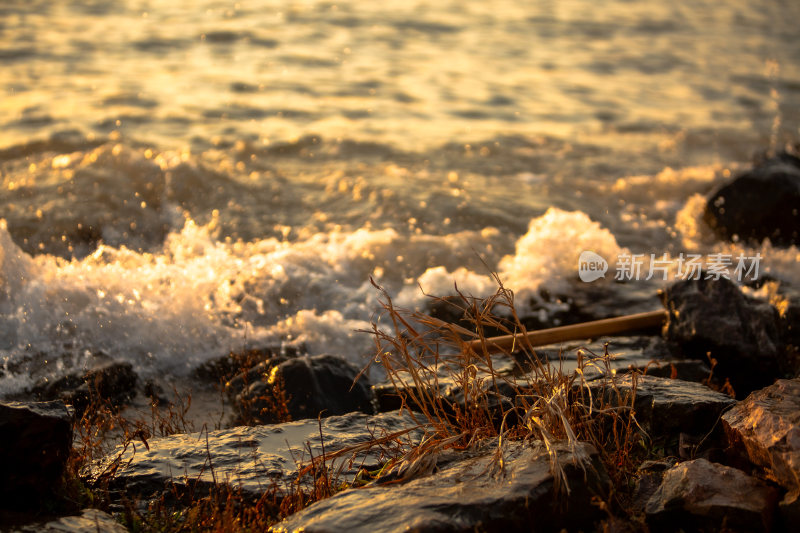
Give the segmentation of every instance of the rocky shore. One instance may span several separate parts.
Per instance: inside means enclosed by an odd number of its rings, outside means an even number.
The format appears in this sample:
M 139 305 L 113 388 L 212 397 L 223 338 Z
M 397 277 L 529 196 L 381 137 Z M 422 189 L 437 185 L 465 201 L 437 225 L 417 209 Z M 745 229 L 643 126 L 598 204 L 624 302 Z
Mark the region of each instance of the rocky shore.
M 425 350 L 449 334 L 450 348 L 465 330 L 488 321 L 491 312 L 466 305 L 431 309 L 436 318 L 418 332 L 409 323 L 393 336 L 376 331 L 406 360 L 403 366 L 380 351 L 386 377 L 377 383 L 338 355 L 313 356 L 267 348 L 225 356 L 196 369 L 193 393 L 201 404 L 221 396 L 229 411 L 204 427 L 189 422 L 189 407 L 154 383 L 142 383 L 130 366 L 109 360 L 84 373 L 37 386 L 25 397 L 0 403 L 0 529 L 14 531 L 271 530 L 277 532 L 510 531 L 795 531 L 800 521 L 800 380 L 798 358 L 800 303 L 797 289 L 777 280 L 762 280 L 758 297 L 729 280 L 704 278 L 672 283 L 661 293 L 661 302 L 640 302 L 642 306 L 663 305 L 667 315 L 662 330 L 519 350 L 494 355 L 459 353 L 428 366 Z M 773 244 L 796 247 L 800 160 L 780 155 L 710 195 L 706 218 L 721 238 L 774 239 Z M 782 219 L 765 199 L 765 217 L 736 216 L 736 194 L 747 197 L 753 186 L 767 192 L 771 184 Z M 136 405 L 151 406 L 150 419 L 131 416 Z M 584 305 L 580 318 L 598 318 Z

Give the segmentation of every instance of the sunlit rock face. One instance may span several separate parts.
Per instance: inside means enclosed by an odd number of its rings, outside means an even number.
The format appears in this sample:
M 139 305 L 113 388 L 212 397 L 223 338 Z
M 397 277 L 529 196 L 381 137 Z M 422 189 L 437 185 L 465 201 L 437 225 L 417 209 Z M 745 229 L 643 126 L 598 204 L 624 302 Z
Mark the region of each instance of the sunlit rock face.
M 701 529 L 714 530 L 719 527 L 734 531 L 771 531 L 777 491 L 765 483 L 750 476 L 739 470 L 702 459 L 679 463 L 665 473 L 661 484 L 646 505 L 647 522 L 652 532 L 675 531 L 681 529 Z
M 630 396 L 635 394 L 635 408 L 637 421 L 645 427 L 651 436 L 662 436 L 683 432 L 696 435 L 706 434 L 712 430 L 720 413 L 735 403 L 734 399 L 726 395 L 715 391 L 699 383 L 651 376 L 634 376 L 626 375 L 612 382 L 601 380 L 590 383 L 589 388 L 595 397 L 602 398 L 611 404 L 625 405 L 629 400 Z
M 450 461 L 437 465 L 435 473 L 400 484 L 375 485 L 360 489 L 351 489 L 312 505 L 275 526 L 272 531 L 278 533 L 297 531 L 318 532 L 339 531 L 381 533 L 401 530 L 450 532 L 465 531 L 548 531 L 562 529 L 575 530 L 591 526 L 599 517 L 599 509 L 591 504 L 593 496 L 604 497 L 609 487 L 608 478 L 595 449 L 589 444 L 579 443 L 573 451 L 561 444 L 557 445 L 559 467 L 563 468 L 570 492 L 560 499 L 554 492 L 554 478 L 550 469 L 550 459 L 546 451 L 515 442 L 504 449 L 502 469 L 493 449 L 476 456 L 463 454 L 449 457 Z M 575 462 L 579 455 L 587 460 L 584 469 Z
M 765 470 L 769 475 L 789 492 L 781 503 L 781 509 L 784 515 L 793 519 L 800 518 L 800 445 L 800 378 L 790 380 L 779 380 L 771 386 L 753 393 L 722 416 L 722 422 L 732 446 L 753 464 Z
M 258 498 L 265 492 L 273 489 L 288 492 L 302 467 L 320 456 L 368 441 L 375 436 L 406 430 L 411 430 L 402 437 L 418 443 L 422 431 L 412 429 L 417 425 L 408 415 L 393 412 L 374 416 L 358 413 L 321 419 L 251 427 L 236 427 L 229 429 L 148 439 L 147 449 L 143 442 L 135 441 L 126 447 L 121 446 L 103 459 L 87 468 L 83 474 L 90 484 L 101 483 L 116 461 L 122 464 L 111 482 L 110 489 L 145 499 L 165 495 L 169 498 L 175 489 L 179 492 L 186 490 L 199 494 L 210 489 L 218 482 L 240 489 L 245 496 Z M 381 455 L 380 447 L 364 450 L 350 463 L 350 453 L 335 465 L 329 460 L 328 466 L 344 465 L 339 474 L 341 481 L 351 481 L 360 467 L 377 468 L 387 459 Z

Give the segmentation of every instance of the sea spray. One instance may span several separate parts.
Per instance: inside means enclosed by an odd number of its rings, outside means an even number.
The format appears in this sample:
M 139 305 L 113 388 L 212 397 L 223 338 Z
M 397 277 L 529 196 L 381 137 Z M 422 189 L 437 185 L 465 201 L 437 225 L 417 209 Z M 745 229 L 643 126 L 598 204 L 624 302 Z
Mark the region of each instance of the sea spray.
M 221 239 L 216 219 L 202 226 L 187 218 L 183 229 L 168 234 L 160 251 L 150 253 L 103 245 L 85 258 L 67 260 L 45 254 L 31 256 L 22 251 L 10 237 L 4 225 L 1 230 L 3 291 L 1 327 L 3 334 L 3 393 L 25 386 L 18 374 L 26 374 L 31 381 L 46 376 L 55 365 L 66 368 L 88 364 L 98 354 L 130 362 L 142 375 L 168 373 L 182 375 L 209 358 L 254 345 L 291 343 L 311 353 L 339 353 L 357 363 L 364 363 L 371 350 L 371 338 L 357 331 L 367 329 L 379 306 L 370 277 L 397 295 L 404 306 L 423 307 L 427 301 L 424 293 L 445 295 L 453 292 L 456 285 L 473 296 L 486 296 L 496 288 L 491 275 L 498 267 L 497 259 L 484 257 L 483 270 L 453 268 L 451 258 L 473 238 L 490 239 L 497 231 L 489 228 L 479 233 L 462 232 L 449 236 L 404 236 L 392 230 L 336 231 L 293 241 L 270 238 L 247 242 Z M 552 209 L 532 222 L 528 233 L 518 240 L 516 253 L 499 259 L 500 279 L 511 280 L 522 293 L 531 293 L 541 287 L 565 287 L 576 279 L 576 261 L 581 248 L 589 247 L 608 254 L 620 250 L 611 234 L 583 214 Z M 566 226 L 572 228 L 575 240 L 555 238 Z M 421 268 L 442 261 L 442 266 Z

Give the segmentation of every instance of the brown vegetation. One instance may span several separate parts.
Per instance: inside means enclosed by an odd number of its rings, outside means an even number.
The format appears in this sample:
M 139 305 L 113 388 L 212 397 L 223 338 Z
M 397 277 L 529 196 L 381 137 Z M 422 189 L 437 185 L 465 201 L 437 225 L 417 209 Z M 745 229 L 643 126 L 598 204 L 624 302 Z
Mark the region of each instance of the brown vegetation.
M 513 293 L 498 282 L 497 294 L 484 300 L 458 293 L 458 298 L 436 299 L 439 303 L 458 306 L 471 329 L 442 321 L 425 314 L 397 309 L 388 294 L 381 289 L 384 313 L 372 328 L 377 348 L 375 356 L 402 398 L 403 405 L 426 432 L 426 438 L 413 445 L 401 442 L 400 435 L 376 435 L 372 441 L 358 447 L 381 446 L 386 450 L 387 463 L 377 472 L 363 472 L 349 485 L 337 480 L 332 462 L 353 454 L 353 449 L 310 455 L 301 467 L 297 482 L 289 492 L 274 486 L 255 501 L 221 481 L 210 490 L 194 491 L 192 484 L 173 489 L 172 500 L 112 502 L 104 482 L 89 488 L 79 481 L 83 467 L 111 450 L 112 445 L 149 448 L 150 438 L 193 430 L 185 419 L 192 399 L 188 397 L 160 407 L 154 399 L 150 420 L 129 421 L 103 399 L 96 396 L 75 427 L 77 440 L 67 477 L 67 498 L 77 505 L 121 509 L 125 525 L 135 531 L 260 531 L 311 504 L 349 486 L 363 486 L 376 478 L 402 480 L 427 473 L 441 451 L 465 449 L 495 441 L 498 467 L 503 468 L 502 445 L 505 440 L 524 440 L 549 451 L 556 486 L 563 492 L 570 489 L 556 459 L 556 441 L 566 441 L 574 451 L 579 441 L 588 441 L 597 448 L 615 487 L 610 500 L 597 503 L 605 509 L 619 511 L 630 490 L 637 466 L 652 449 L 636 421 L 633 406 L 635 393 L 624 395 L 615 388 L 615 374 L 609 367 L 609 354 L 580 353 L 577 372 L 567 372 L 539 357 L 525 339 L 504 353 L 518 362 L 518 373 L 502 373 L 495 369 L 490 350 L 482 348 L 490 331 L 511 334 L 525 331 L 515 309 Z M 601 371 L 611 394 L 593 395 L 586 385 L 589 369 Z M 278 387 L 271 398 L 278 413 L 285 408 L 285 392 Z M 111 480 L 121 463 L 112 461 L 101 479 Z M 445 381 L 464 393 L 457 396 L 447 395 Z

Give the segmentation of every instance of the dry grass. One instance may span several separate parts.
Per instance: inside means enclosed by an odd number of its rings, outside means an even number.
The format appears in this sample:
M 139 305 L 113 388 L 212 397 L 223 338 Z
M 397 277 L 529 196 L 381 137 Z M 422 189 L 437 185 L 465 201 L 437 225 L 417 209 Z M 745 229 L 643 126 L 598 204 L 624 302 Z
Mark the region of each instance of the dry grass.
M 617 388 L 607 352 L 599 355 L 584 350 L 579 357 L 577 372 L 567 372 L 536 356 L 534 347 L 523 341 L 503 355 L 517 361 L 521 370 L 513 375 L 497 371 L 487 346 L 489 335 L 526 332 L 514 306 L 514 295 L 497 280 L 498 290 L 492 297 L 480 300 L 456 291 L 458 298 L 434 298 L 438 303 L 457 306 L 470 328 L 443 322 L 429 315 L 397 309 L 388 294 L 380 288 L 384 312 L 371 331 L 376 341 L 376 356 L 415 421 L 427 431 L 422 442 L 412 444 L 402 439 L 404 433 L 373 435 L 371 441 L 349 449 L 313 455 L 309 445 L 296 482 L 289 489 L 271 486 L 257 500 L 222 482 L 199 489 L 199 480 L 175 489 L 172 498 L 146 502 L 124 501 L 124 524 L 134 531 L 264 531 L 281 519 L 350 486 L 362 486 L 377 478 L 401 480 L 431 472 L 439 454 L 448 449 L 466 449 L 496 441 L 498 466 L 502 467 L 502 443 L 507 440 L 528 440 L 544 447 L 549 453 L 557 491 L 570 491 L 565 474 L 558 466 L 556 442 L 566 442 L 574 452 L 575 461 L 586 469 L 588 462 L 576 444 L 584 440 L 595 445 L 618 493 L 624 492 L 642 458 L 645 436 L 636 422 L 633 407 L 635 393 L 624 395 Z M 148 447 L 151 436 L 191 431 L 185 416 L 192 402 L 189 396 L 166 406 L 154 406 L 149 420 L 129 421 L 104 400 L 95 397 L 76 426 L 78 444 L 71 460 L 69 478 L 73 480 L 72 498 L 106 510 L 113 503 L 102 485 L 87 489 L 77 481 L 81 467 L 109 452 L 112 446 L 122 442 L 124 447 Z M 387 461 L 377 472 L 363 472 L 348 484 L 339 479 L 334 463 L 371 447 L 383 447 Z M 601 394 L 593 394 L 587 385 L 590 368 L 602 371 L 607 389 Z M 276 388 L 269 398 L 279 416 L 285 406 L 287 395 Z M 103 477 L 110 482 L 121 464 L 114 461 Z M 599 504 L 608 509 L 621 509 L 613 498 Z M 478 338 L 480 349 L 471 349 L 467 343 Z M 448 393 L 446 385 L 453 385 L 461 394 Z
M 335 481 L 329 473 L 325 459 L 310 456 L 309 465 L 300 465 L 301 474 L 289 490 L 272 483 L 258 500 L 242 493 L 240 489 L 223 482 L 215 483 L 210 487 L 199 478 L 184 484 L 174 484 L 168 496 L 146 502 L 122 498 L 109 491 L 108 487 L 124 463 L 123 459 L 130 450 L 149 449 L 152 436 L 162 437 L 196 431 L 187 416 L 192 404 L 191 394 L 182 395 L 174 389 L 172 400 L 161 406 L 155 397 L 151 398 L 149 415 L 134 419 L 126 418 L 121 409 L 102 397 L 95 386 L 90 392 L 89 405 L 73 423 L 74 445 L 67 465 L 61 498 L 55 507 L 62 512 L 75 512 L 86 507 L 122 511 L 121 520 L 131 531 L 263 531 L 283 518 L 298 511 L 313 502 L 331 495 L 335 489 Z M 107 463 L 103 472 L 94 474 L 91 488 L 81 480 L 86 467 L 113 453 L 115 458 Z M 286 394 L 277 382 L 271 389 L 277 417 L 287 418 Z M 256 360 L 249 352 L 242 360 L 242 373 Z M 213 473 L 210 452 L 205 465 Z M 244 413 L 248 406 L 241 406 Z
M 626 486 L 640 460 L 633 456 L 645 436 L 636 422 L 633 407 L 636 392 L 624 394 L 617 388 L 615 373 L 610 369 L 608 352 L 598 355 L 584 350 L 579 354 L 578 371 L 569 372 L 538 357 L 534 348 L 524 339 L 502 355 L 520 362 L 526 371 L 518 376 L 498 372 L 488 349 L 488 332 L 506 334 L 526 333 L 525 328 L 517 313 L 513 294 L 496 276 L 497 292 L 489 298 L 481 299 L 465 295 L 455 287 L 457 298 L 434 298 L 439 304 L 457 306 L 470 329 L 441 321 L 426 314 L 396 308 L 389 294 L 380 287 L 384 312 L 371 331 L 376 340 L 377 358 L 409 411 L 427 429 L 428 435 L 421 445 L 408 451 L 405 458 L 394 468 L 406 476 L 414 475 L 435 463 L 432 457 L 445 448 L 465 449 L 492 438 L 497 441 L 499 450 L 503 440 L 534 440 L 548 451 L 557 489 L 569 492 L 566 477 L 557 460 L 556 441 L 567 442 L 577 464 L 586 467 L 589 459 L 580 455 L 579 441 L 591 442 L 597 449 L 616 487 Z M 591 369 L 600 370 L 607 390 L 602 394 L 592 394 L 586 373 Z M 444 384 L 452 382 L 464 393 L 456 396 L 446 394 Z M 479 349 L 471 349 L 470 342 L 478 339 Z

